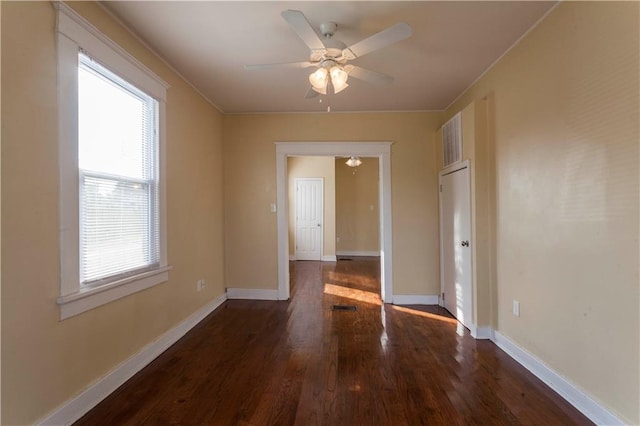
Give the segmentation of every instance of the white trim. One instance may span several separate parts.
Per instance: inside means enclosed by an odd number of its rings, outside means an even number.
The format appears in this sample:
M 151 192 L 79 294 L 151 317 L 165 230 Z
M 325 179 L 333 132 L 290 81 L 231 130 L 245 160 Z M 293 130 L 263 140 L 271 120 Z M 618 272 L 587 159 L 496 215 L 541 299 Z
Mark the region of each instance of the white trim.
M 158 105 L 158 130 L 159 134 L 158 141 L 158 166 L 159 182 L 158 180 L 159 202 L 158 210 L 159 218 L 159 225 L 160 247 L 160 266 L 168 266 L 168 257 L 167 242 L 168 238 L 167 227 L 167 208 L 166 185 L 166 106 L 166 102 L 159 102 Z
M 322 255 L 321 260 L 321 261 L 326 262 L 335 262 L 338 260 L 337 259 L 335 255 Z M 289 261 L 296 261 L 296 255 L 294 254 L 289 256 Z
M 393 295 L 393 305 L 438 305 L 439 301 L 439 295 Z
M 480 326 L 478 327 L 472 324 L 469 328 L 471 336 L 477 340 L 494 340 L 494 333 L 492 328 L 488 326 Z
M 261 289 L 239 288 L 227 288 L 227 298 L 231 300 L 232 299 L 259 300 L 278 300 L 278 290 L 270 289 Z
M 78 292 L 80 280 L 79 267 L 79 193 L 78 184 L 79 178 L 78 157 L 78 47 L 76 43 L 59 33 L 57 39 L 58 59 L 57 63 L 58 123 L 58 145 L 59 195 L 59 235 L 60 295 Z
M 288 259 L 289 259 L 288 216 L 287 183 L 287 156 L 348 156 L 375 157 L 379 158 L 379 170 L 380 182 L 379 189 L 380 211 L 381 265 L 381 298 L 386 303 L 391 303 L 393 299 L 392 269 L 393 265 L 392 248 L 392 214 L 391 191 L 391 142 L 275 142 L 276 148 L 277 229 L 278 241 L 278 300 L 288 300 L 290 295 Z
M 391 179 L 391 143 L 386 146 L 386 151 L 380 156 L 379 165 L 379 171 L 380 227 L 379 231 L 380 239 L 381 258 L 380 262 L 381 274 L 381 299 L 386 303 L 393 303 L 393 288 L 392 271 L 393 263 L 392 250 L 393 246 L 392 231 L 392 203 L 391 198 L 392 194 Z
M 376 257 L 380 257 L 381 254 L 380 251 L 339 251 L 335 253 L 338 256 L 357 256 Z
M 114 71 L 126 80 L 161 101 L 166 101 L 166 90 L 171 86 L 163 80 L 124 49 L 111 40 L 75 11 L 62 2 L 56 1 L 53 6 L 58 10 L 57 19 L 57 32 L 64 35 L 86 51 L 90 55 L 109 68 L 115 67 Z
M 112 41 L 76 12 L 61 2 L 53 2 L 56 13 L 58 97 L 59 124 L 58 129 L 59 193 L 59 215 L 60 273 L 59 280 L 60 296 L 58 300 L 62 320 L 109 302 L 167 281 L 169 268 L 167 259 L 166 180 L 165 132 L 166 114 L 166 93 L 169 85 L 125 50 Z M 159 227 L 158 231 L 160 240 L 159 267 L 154 270 L 96 288 L 82 288 L 79 275 L 79 235 L 78 136 L 78 54 L 81 49 L 104 66 L 157 100 L 158 110 L 157 122 L 158 130 L 158 147 L 157 156 L 158 171 Z
M 621 425 L 626 423 L 592 398 L 586 393 L 543 362 L 538 358 L 498 331 L 495 331 L 493 341 L 495 344 L 547 385 L 556 392 L 569 403 L 595 423 L 606 425 Z
M 450 165 L 440 170 L 439 174 L 439 178 L 442 178 L 441 177 L 463 169 L 466 168 L 470 169 L 470 161 L 471 160 L 468 159 L 461 161 Z
M 138 352 L 120 364 L 104 376 L 93 383 L 78 395 L 59 406 L 45 417 L 35 423 L 39 425 L 53 425 L 72 424 L 80 418 L 161 354 L 207 316 L 227 300 L 226 294 L 222 294 L 194 313 L 177 325 L 160 336 L 154 341 L 144 347 Z
M 371 157 L 376 157 L 390 150 L 392 142 L 384 141 L 358 142 L 274 142 L 277 151 L 287 154 L 289 156 L 345 156 L 352 151 L 356 156 Z
M 168 273 L 173 267 L 167 266 L 103 285 L 98 287 L 85 289 L 72 293 L 59 296 L 57 302 L 60 307 L 60 319 L 63 320 L 95 308 L 102 305 L 168 281 Z
M 289 278 L 289 265 L 285 260 L 289 255 L 289 233 L 288 190 L 287 159 L 286 155 L 280 155 L 277 151 L 276 145 L 276 201 L 277 207 L 276 212 L 277 218 L 277 240 L 278 296 L 278 300 L 288 300 L 290 295 Z

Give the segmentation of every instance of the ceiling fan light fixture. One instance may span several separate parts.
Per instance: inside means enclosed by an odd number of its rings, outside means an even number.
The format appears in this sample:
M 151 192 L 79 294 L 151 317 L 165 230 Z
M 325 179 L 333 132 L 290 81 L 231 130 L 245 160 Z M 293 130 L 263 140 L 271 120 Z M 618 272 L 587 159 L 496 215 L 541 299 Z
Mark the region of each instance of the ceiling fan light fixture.
M 313 89 L 317 92 L 322 94 L 326 94 L 326 89 L 328 82 L 328 71 L 324 68 L 318 68 L 316 71 L 309 75 L 309 80 L 311 84 Z
M 350 167 L 357 167 L 361 165 L 362 163 L 362 161 L 357 157 L 352 156 L 346 161 L 346 165 L 347 165 Z
M 334 94 L 336 94 L 347 88 L 349 85 L 345 82 L 346 83 L 338 84 L 333 84 L 334 90 Z
M 341 67 L 337 66 L 333 66 L 330 70 L 330 75 L 332 84 L 334 88 L 334 93 L 338 93 L 348 87 L 347 81 L 348 77 L 348 73 Z

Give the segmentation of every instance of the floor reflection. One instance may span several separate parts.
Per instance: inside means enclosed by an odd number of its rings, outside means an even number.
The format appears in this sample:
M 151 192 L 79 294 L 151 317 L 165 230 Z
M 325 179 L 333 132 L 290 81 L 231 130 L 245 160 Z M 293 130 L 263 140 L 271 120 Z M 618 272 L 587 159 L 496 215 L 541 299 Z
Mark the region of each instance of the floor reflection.
M 349 299 L 355 301 L 378 305 L 381 305 L 381 300 L 379 295 L 368 291 L 363 291 L 327 283 L 324 283 L 324 293 L 331 295 Z
M 404 306 L 380 305 L 379 262 L 354 260 L 350 262 L 291 262 L 292 296 L 290 301 L 229 300 L 79 422 L 86 425 L 195 424 L 360 425 L 545 424 L 590 424 L 586 418 L 563 404 L 562 400 L 490 341 L 476 341 L 441 307 L 420 305 Z M 358 311 L 331 311 L 331 304 L 354 304 Z
M 423 317 L 453 324 L 459 324 L 457 320 L 450 315 L 446 310 L 438 306 L 428 307 L 427 306 L 419 308 L 412 308 L 404 306 L 393 305 L 392 308 L 393 310 Z

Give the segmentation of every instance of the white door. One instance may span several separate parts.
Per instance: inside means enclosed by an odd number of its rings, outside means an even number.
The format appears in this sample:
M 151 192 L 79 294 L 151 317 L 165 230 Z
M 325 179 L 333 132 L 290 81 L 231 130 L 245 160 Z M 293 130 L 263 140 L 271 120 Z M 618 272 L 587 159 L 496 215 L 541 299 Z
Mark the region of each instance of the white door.
M 467 164 L 458 169 L 453 169 L 447 172 L 441 172 L 440 176 L 441 268 L 443 300 L 443 306 L 463 324 L 469 328 L 472 324 L 472 307 L 471 246 L 472 242 L 470 238 L 471 233 L 470 194 L 469 169 Z
M 296 260 L 321 260 L 322 250 L 323 218 L 323 178 L 297 178 L 295 181 L 296 190 L 295 205 L 296 221 L 295 230 L 295 252 Z

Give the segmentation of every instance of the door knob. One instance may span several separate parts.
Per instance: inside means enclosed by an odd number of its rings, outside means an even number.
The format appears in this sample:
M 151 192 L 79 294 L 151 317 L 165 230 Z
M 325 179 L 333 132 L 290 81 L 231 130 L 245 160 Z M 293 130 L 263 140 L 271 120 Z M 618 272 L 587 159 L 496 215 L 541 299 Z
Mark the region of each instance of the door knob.
M 461 245 L 464 247 L 469 247 L 469 241 L 463 241 L 462 240 Z
M 318 227 L 321 227 L 321 224 L 317 224 Z

